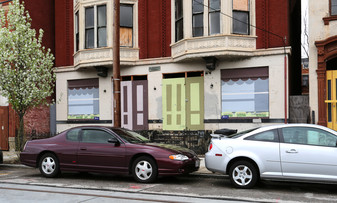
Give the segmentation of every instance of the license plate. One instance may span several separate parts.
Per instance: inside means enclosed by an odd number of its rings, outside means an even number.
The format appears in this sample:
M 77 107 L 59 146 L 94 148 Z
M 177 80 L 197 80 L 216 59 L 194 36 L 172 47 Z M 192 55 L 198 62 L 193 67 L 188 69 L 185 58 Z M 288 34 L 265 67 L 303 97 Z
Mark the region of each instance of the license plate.
M 195 164 L 195 168 L 196 166 L 198 168 L 200 165 L 200 160 L 196 160 Z

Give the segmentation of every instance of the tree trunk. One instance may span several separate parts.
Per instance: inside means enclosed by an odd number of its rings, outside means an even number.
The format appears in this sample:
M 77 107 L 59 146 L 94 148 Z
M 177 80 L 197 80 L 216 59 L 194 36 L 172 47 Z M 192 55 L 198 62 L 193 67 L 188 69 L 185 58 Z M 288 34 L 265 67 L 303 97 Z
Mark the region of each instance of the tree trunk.
M 19 114 L 19 126 L 16 137 L 16 151 L 17 151 L 21 152 L 23 149 L 24 145 L 26 141 L 26 137 L 24 131 L 24 114 Z

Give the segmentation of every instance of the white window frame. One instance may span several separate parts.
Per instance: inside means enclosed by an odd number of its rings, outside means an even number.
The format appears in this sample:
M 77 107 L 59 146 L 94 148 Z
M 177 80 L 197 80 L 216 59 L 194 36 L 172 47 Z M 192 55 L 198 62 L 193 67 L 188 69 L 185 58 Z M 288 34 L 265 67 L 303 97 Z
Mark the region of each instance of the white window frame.
M 237 35 L 232 33 L 233 20 L 229 17 L 223 14 L 226 14 L 232 17 L 233 4 L 232 0 L 221 0 L 220 7 L 221 7 L 220 14 L 220 33 L 214 35 Z M 193 3 L 192 0 L 184 0 L 183 5 L 183 23 L 184 31 L 183 35 L 184 35 L 182 40 L 187 39 L 193 38 L 193 32 L 192 28 L 193 18 L 193 11 L 192 7 Z M 175 41 L 175 0 L 171 0 L 171 41 L 173 44 L 182 41 Z M 204 4 L 204 33 L 203 37 L 209 36 L 209 23 L 208 6 L 209 0 L 203 0 Z M 249 0 L 249 21 L 250 25 L 255 25 L 256 23 L 255 0 Z M 249 27 L 249 34 L 244 36 L 256 36 L 256 29 L 253 27 Z
M 106 4 L 106 17 L 107 23 L 106 27 L 107 39 L 107 48 L 112 48 L 113 38 L 112 40 L 113 26 L 113 0 L 74 0 L 74 9 L 73 13 L 74 25 L 75 25 L 75 15 L 78 11 L 79 19 L 79 49 L 80 50 L 76 51 L 76 39 L 75 26 L 73 31 L 74 35 L 73 41 L 74 45 L 74 53 L 79 52 L 77 51 L 85 50 L 85 8 L 89 7 L 102 5 Z M 133 48 L 139 48 L 138 39 L 139 39 L 138 34 L 138 0 L 120 0 L 120 4 L 132 4 L 133 6 Z M 94 14 L 96 19 L 98 17 Z M 97 41 L 97 39 L 94 40 Z

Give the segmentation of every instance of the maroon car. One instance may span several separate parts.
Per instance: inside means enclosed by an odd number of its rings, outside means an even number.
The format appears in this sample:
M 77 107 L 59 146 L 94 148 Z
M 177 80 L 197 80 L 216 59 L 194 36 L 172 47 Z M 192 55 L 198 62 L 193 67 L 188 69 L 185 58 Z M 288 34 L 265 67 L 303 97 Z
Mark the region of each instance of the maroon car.
M 70 129 L 50 138 L 37 140 L 27 141 L 23 151 L 20 155 L 21 163 L 29 166 L 39 168 L 41 173 L 46 177 L 55 177 L 62 171 L 70 171 L 91 172 L 121 174 L 132 174 L 135 180 L 139 182 L 153 182 L 159 176 L 173 175 L 190 173 L 198 170 L 200 161 L 195 153 L 191 150 L 176 146 L 161 144 L 149 143 L 147 139 L 133 131 L 119 128 L 86 126 L 84 127 L 78 127 Z

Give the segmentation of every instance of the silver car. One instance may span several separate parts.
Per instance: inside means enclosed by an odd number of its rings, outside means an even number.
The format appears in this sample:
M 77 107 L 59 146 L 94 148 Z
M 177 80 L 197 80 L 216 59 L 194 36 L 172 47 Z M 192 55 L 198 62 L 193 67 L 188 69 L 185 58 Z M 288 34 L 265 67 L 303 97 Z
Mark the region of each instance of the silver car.
M 205 155 L 205 163 L 208 170 L 224 174 L 228 174 L 231 182 L 235 187 L 242 188 L 251 188 L 256 184 L 259 179 L 277 179 L 295 181 L 326 182 L 337 182 L 337 132 L 328 128 L 316 125 L 306 124 L 284 124 L 257 128 L 228 136 L 214 135 L 209 146 L 209 150 Z

